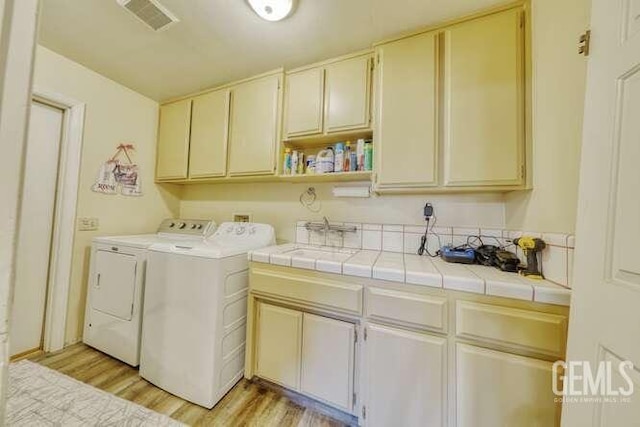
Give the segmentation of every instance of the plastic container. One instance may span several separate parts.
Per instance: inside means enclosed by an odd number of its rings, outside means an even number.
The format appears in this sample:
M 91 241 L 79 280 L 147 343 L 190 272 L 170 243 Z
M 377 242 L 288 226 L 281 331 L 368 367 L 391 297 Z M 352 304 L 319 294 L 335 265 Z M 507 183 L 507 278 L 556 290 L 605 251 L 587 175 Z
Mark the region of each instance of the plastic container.
M 291 173 L 291 167 L 292 157 L 291 150 L 290 148 L 286 148 L 285 150 L 283 162 L 283 174 L 286 175 L 290 175 Z
M 333 172 L 334 168 L 334 152 L 333 147 L 327 147 L 327 148 L 319 152 L 316 158 L 316 173 L 321 174 Z
M 373 162 L 373 146 L 371 142 L 368 142 L 364 144 L 364 170 L 366 171 L 370 171 L 372 170 Z
M 350 158 L 349 171 L 356 171 L 357 169 L 357 154 L 355 150 L 353 148 L 350 153 Z
M 291 174 L 295 176 L 298 172 L 299 156 L 298 151 L 293 151 L 291 158 Z
M 308 155 L 306 158 L 305 164 L 306 164 L 305 170 L 306 174 L 314 174 L 316 171 L 316 156 L 314 155 Z
M 335 144 L 334 151 L 334 167 L 333 172 L 342 172 L 344 167 L 344 161 L 345 157 L 344 144 L 341 142 Z
M 358 139 L 356 148 L 357 160 L 357 165 L 356 170 L 361 171 L 365 170 L 364 169 L 364 148 L 365 144 L 364 139 Z
M 304 162 L 305 157 L 304 153 L 301 151 L 298 152 L 298 157 L 297 174 L 301 175 L 305 173 L 305 160 Z
M 344 160 L 342 172 L 348 172 L 352 169 L 350 169 L 351 161 L 351 145 L 350 141 L 347 141 L 345 145 L 344 154 Z

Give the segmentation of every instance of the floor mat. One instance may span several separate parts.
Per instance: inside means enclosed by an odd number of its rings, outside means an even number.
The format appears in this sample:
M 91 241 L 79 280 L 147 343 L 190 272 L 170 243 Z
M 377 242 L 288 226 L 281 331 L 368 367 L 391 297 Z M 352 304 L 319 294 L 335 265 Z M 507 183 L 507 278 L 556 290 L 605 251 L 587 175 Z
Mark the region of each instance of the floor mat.
M 166 416 L 98 389 L 55 371 L 26 360 L 9 365 L 9 389 L 5 425 L 12 426 L 139 426 L 178 427 L 182 424 Z

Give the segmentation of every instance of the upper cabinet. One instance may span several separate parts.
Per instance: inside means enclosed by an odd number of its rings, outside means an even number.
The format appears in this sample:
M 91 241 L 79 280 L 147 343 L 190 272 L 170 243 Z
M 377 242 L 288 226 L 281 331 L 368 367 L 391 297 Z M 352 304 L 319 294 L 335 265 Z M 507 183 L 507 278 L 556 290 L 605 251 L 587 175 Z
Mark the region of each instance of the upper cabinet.
M 523 188 L 525 175 L 524 159 L 525 147 L 525 87 L 524 10 L 517 7 L 459 23 L 448 27 L 383 44 L 376 48 L 376 114 L 375 138 L 377 152 L 375 186 L 378 191 L 412 191 L 437 187 L 441 192 L 459 187 L 467 189 Z
M 383 45 L 376 49 L 377 67 L 377 116 L 375 134 L 378 149 L 376 158 L 378 187 L 425 187 L 437 185 L 437 87 L 437 47 L 438 37 L 437 33 L 427 33 Z
M 285 96 L 285 108 L 284 135 L 286 139 L 292 139 L 310 136 L 370 129 L 371 123 L 370 111 L 371 95 L 371 74 L 372 60 L 369 52 L 350 57 L 339 59 L 309 68 L 290 72 L 286 75 Z
M 229 126 L 229 108 L 230 90 L 219 90 L 193 98 L 191 125 L 191 136 L 189 160 L 189 177 L 194 178 L 219 177 L 224 176 L 226 172 L 227 148 L 227 142 Z
M 280 88 L 281 74 L 275 74 L 253 80 L 235 86 L 232 90 L 231 125 L 229 143 L 229 176 L 271 174 L 275 173 L 276 161 L 275 157 L 278 135 Z
M 444 96 L 443 102 L 444 184 L 448 186 L 482 186 L 519 185 L 523 183 L 524 173 L 524 67 L 523 10 L 518 8 L 455 25 L 444 30 L 444 62 L 443 66 Z
M 158 180 L 177 180 L 187 178 L 188 170 L 189 153 L 191 112 L 192 104 L 191 100 L 184 100 L 161 106 L 160 113 L 158 134 L 157 157 L 156 176 Z

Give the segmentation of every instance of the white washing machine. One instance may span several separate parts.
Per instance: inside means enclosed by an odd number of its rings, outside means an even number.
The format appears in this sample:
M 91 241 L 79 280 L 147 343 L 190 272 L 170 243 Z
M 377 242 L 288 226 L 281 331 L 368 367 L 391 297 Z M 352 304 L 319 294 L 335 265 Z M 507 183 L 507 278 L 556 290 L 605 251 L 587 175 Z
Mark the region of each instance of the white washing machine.
M 246 327 L 248 281 L 248 251 L 275 244 L 275 234 L 271 225 L 248 223 L 223 223 L 205 243 L 193 245 L 156 244 L 149 248 L 144 307 L 140 375 L 164 390 L 207 408 L 211 408 L 243 377 Z
M 216 228 L 211 221 L 197 220 L 177 220 L 167 219 L 162 222 L 156 234 L 95 237 L 92 244 L 90 272 L 84 324 L 83 342 L 134 367 L 139 365 L 143 292 L 145 281 L 145 270 L 147 258 L 147 248 L 154 244 L 171 242 L 176 244 L 201 242 Z

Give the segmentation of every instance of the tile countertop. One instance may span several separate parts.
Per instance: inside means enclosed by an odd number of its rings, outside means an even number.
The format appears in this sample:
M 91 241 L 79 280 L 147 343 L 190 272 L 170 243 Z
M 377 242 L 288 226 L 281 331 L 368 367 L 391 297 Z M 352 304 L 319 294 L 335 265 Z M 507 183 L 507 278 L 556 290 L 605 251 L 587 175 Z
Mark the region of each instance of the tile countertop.
M 250 252 L 248 256 L 251 261 L 345 275 L 434 287 L 466 292 L 567 306 L 570 304 L 571 290 L 545 280 L 532 280 L 516 274 L 504 272 L 492 267 L 448 263 L 439 258 L 391 252 L 364 250 L 352 250 L 292 243 L 269 247 Z M 301 249 L 309 249 L 313 251 L 323 251 L 313 255 L 305 254 L 301 251 L 293 252 Z

